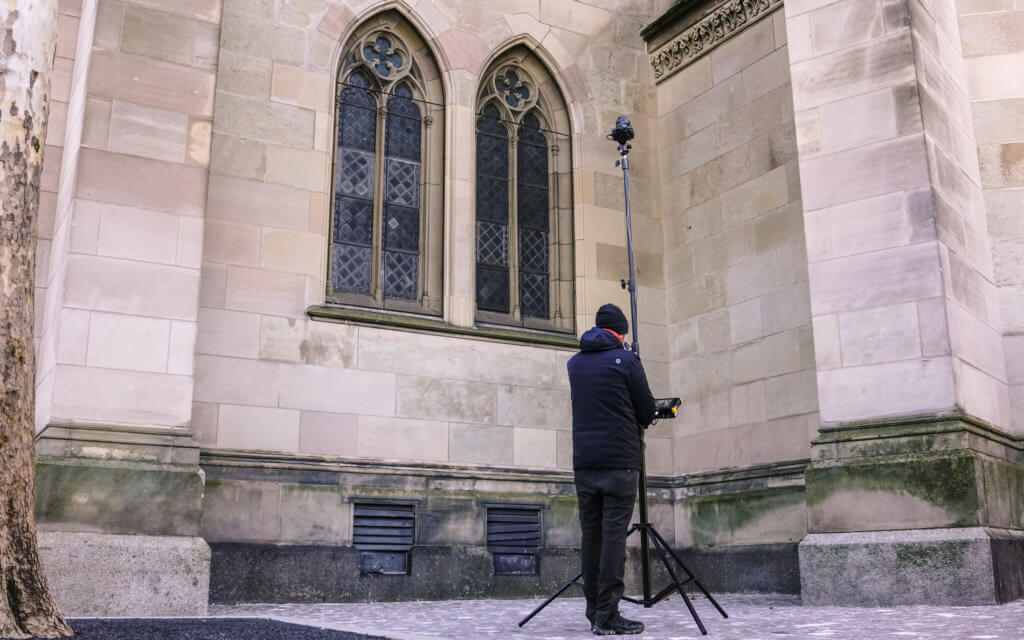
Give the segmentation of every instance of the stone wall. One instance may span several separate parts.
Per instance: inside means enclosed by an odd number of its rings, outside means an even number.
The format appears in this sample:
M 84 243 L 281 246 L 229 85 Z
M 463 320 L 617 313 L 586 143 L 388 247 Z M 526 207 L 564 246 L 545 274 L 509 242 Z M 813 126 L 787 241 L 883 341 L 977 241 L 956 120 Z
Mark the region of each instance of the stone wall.
M 666 274 L 672 389 L 686 398 L 682 418 L 675 423 L 676 473 L 683 474 L 807 457 L 809 438 L 818 424 L 803 232 L 786 36 L 782 12 L 777 10 L 696 59 L 658 84 L 662 194 L 666 228 Z
M 432 181 L 445 190 L 445 323 L 454 326 L 473 325 L 473 206 L 476 79 L 495 55 L 515 44 L 525 44 L 548 66 L 570 105 L 574 136 L 560 153 L 572 153 L 574 173 L 564 192 L 575 202 L 576 324 L 586 326 L 604 301 L 627 302 L 618 284 L 625 266 L 621 179 L 613 166 L 614 146 L 600 136 L 619 112 L 631 115 L 644 136 L 654 140 L 649 118 L 653 103 L 637 34 L 650 9 L 646 1 L 607 7 L 559 2 L 445 4 L 311 2 L 301 7 L 227 0 L 223 7 L 203 269 L 192 427 L 202 447 L 409 461 L 569 469 L 571 462 L 566 363 L 571 351 L 549 347 L 513 345 L 442 335 L 325 322 L 306 316 L 307 307 L 324 304 L 334 118 L 333 95 L 338 53 L 356 27 L 375 14 L 404 23 L 422 39 L 412 47 L 438 60 L 446 105 L 431 106 L 436 123 L 445 130 L 445 163 L 433 166 Z M 641 316 L 649 371 L 657 389 L 666 390 L 661 265 L 661 226 L 653 192 L 654 151 L 649 144 L 637 153 L 636 231 L 641 248 Z M 652 472 L 673 472 L 667 429 L 652 433 Z
M 1024 220 L 1020 214 L 1024 207 L 1024 87 L 1017 72 L 1024 60 L 1024 8 L 1011 2 L 973 2 L 965 0 L 957 3 L 959 18 L 959 33 L 966 71 L 966 91 L 971 103 L 970 112 L 980 165 L 980 178 L 992 247 L 993 279 L 997 287 L 1006 355 L 1007 379 L 1010 389 L 1012 419 L 1005 426 L 1018 434 L 1024 430 L 1022 419 L 1024 375 L 1020 368 L 1024 329 L 1021 302 L 1024 298 L 1024 273 L 1021 256 L 1024 251 Z

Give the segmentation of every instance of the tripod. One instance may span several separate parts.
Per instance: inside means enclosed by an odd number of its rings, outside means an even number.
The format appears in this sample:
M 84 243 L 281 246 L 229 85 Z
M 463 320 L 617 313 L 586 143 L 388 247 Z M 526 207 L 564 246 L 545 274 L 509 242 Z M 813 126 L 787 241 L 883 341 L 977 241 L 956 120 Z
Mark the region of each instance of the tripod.
M 665 599 L 674 589 L 678 592 L 702 634 L 707 636 L 707 631 L 701 619 L 684 590 L 684 586 L 692 582 L 714 606 L 724 619 L 729 616 L 649 521 L 645 455 L 641 460 L 639 491 L 639 522 L 632 525 L 627 535 L 640 534 L 642 596 L 638 598 L 623 596 L 623 600 L 649 608 Z M 620 282 L 630 295 L 631 319 L 633 338 L 630 348 L 639 357 L 637 310 L 636 269 L 631 229 L 630 189 L 628 156 L 631 146 L 628 142 L 635 136 L 628 119 L 620 115 L 610 137 L 617 142 L 620 160 L 615 163 L 623 169 L 625 198 L 626 232 L 629 272 L 629 280 Z M 652 545 L 671 579 L 671 583 L 652 596 L 650 564 L 650 553 Z M 582 570 L 517 624 L 522 627 L 553 601 L 574 585 L 581 586 Z M 639 426 L 641 440 L 643 437 L 643 428 Z

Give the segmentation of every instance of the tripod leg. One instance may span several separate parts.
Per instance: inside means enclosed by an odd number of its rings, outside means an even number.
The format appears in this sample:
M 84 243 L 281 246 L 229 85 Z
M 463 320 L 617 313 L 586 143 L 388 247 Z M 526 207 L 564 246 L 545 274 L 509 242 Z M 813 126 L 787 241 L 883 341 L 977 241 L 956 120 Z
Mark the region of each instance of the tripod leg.
M 669 556 L 666 552 L 668 546 L 663 546 L 664 542 L 656 532 L 651 528 L 647 528 L 651 541 L 658 550 L 663 563 L 680 595 L 687 607 L 691 615 L 698 627 L 702 635 L 707 635 L 707 631 L 691 602 L 671 565 L 669 561 Z
M 703 594 L 713 605 L 724 618 L 728 618 L 728 614 L 724 610 L 697 578 L 689 569 L 675 552 L 664 540 L 656 530 L 652 527 L 651 532 L 668 551 L 677 564 L 686 572 Z
M 583 575 L 581 571 L 573 578 L 552 595 L 517 624 L 520 628 L 523 626 L 571 586 L 579 581 Z

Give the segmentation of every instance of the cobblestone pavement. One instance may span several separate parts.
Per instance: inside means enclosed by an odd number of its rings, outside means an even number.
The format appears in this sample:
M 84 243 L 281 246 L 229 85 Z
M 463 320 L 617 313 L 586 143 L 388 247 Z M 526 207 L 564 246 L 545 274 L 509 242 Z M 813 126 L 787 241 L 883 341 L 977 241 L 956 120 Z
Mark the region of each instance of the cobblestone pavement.
M 955 607 L 839 608 L 802 607 L 797 597 L 726 595 L 717 598 L 731 617 L 724 620 L 702 596 L 693 601 L 708 630 L 710 640 L 816 640 L 823 637 L 833 640 L 1024 640 L 1024 602 L 988 607 Z M 572 640 L 593 638 L 583 614 L 583 600 L 579 598 L 558 599 L 520 630 L 516 625 L 540 600 L 501 600 L 301 605 L 243 605 L 211 607 L 211 616 L 260 616 L 335 629 L 377 635 L 396 640 L 489 640 L 500 638 L 531 640 Z M 640 638 L 647 640 L 688 640 L 702 638 L 678 596 L 649 610 L 623 603 L 622 614 L 643 621 L 648 629 Z

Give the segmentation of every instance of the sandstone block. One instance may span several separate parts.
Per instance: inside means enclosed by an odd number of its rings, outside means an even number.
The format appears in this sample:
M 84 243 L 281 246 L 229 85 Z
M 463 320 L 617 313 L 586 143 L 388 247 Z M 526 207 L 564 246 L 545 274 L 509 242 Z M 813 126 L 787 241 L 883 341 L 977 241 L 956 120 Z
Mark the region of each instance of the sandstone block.
M 853 97 L 819 107 L 822 150 L 826 152 L 837 151 L 895 137 L 897 133 L 897 124 L 893 101 L 893 92 L 889 87 L 881 90 Z
M 257 266 L 261 239 L 261 228 L 255 225 L 234 223 L 211 218 L 205 221 L 205 233 L 203 247 L 204 259 L 209 261 L 246 266 Z
M 86 364 L 90 320 L 93 314 L 88 311 L 65 308 L 59 311 L 59 331 L 56 348 L 56 362 L 60 364 L 71 364 L 82 365 Z
M 897 415 L 910 415 L 952 409 L 956 402 L 952 364 L 949 356 L 927 359 L 918 359 L 821 371 L 817 372 L 822 422 L 847 421 Z
M 503 386 L 498 387 L 498 423 L 504 425 L 559 429 L 571 429 L 571 411 L 569 393 L 563 390 L 545 389 L 533 387 Z
M 776 376 L 796 371 L 802 367 L 800 335 L 797 330 L 768 336 L 755 342 L 735 348 L 732 353 L 732 379 L 738 383 Z
M 960 18 L 960 33 L 964 56 L 968 58 L 979 56 L 1010 54 L 1024 50 L 1024 13 L 1019 6 L 1017 11 L 1005 11 L 964 16 Z
M 265 141 L 269 143 L 312 149 L 314 140 L 315 112 L 288 105 L 224 93 L 220 93 L 216 101 L 213 132 Z
M 336 486 L 284 484 L 281 488 L 281 542 L 301 544 L 350 544 L 352 537 L 352 504 L 344 501 L 342 491 Z
M 303 274 L 315 277 L 321 275 L 322 265 L 322 253 L 324 246 L 324 238 L 319 234 L 263 228 L 262 233 L 262 247 L 260 253 L 260 267 L 269 270 Z
M 269 316 L 262 316 L 259 341 L 259 358 L 264 359 L 340 368 L 355 367 L 358 329 L 354 326 L 329 323 L 324 323 Z
M 442 462 L 448 460 L 448 425 L 443 422 L 369 416 L 359 416 L 359 446 L 360 456 L 364 457 L 431 462 Z
M 397 411 L 399 416 L 472 423 L 495 424 L 497 420 L 498 387 L 488 384 L 437 378 L 414 377 L 402 375 L 398 377 Z
M 360 368 L 416 376 L 433 377 L 442 372 L 449 378 L 499 384 L 563 388 L 567 385 L 565 367 L 556 360 L 557 351 L 530 347 L 477 341 L 453 337 L 420 334 L 386 329 L 360 328 L 358 351 Z
M 811 322 L 809 291 L 806 282 L 773 292 L 761 298 L 761 307 L 764 334 L 772 334 L 806 325 Z
M 200 402 L 225 403 L 254 406 L 277 407 L 279 394 L 279 364 L 253 360 L 202 355 L 197 355 L 195 370 L 195 400 Z
M 327 75 L 311 73 L 296 67 L 277 63 L 273 65 L 271 88 L 271 97 L 272 101 L 288 104 L 315 111 L 328 111 L 331 106 L 333 79 Z
M 299 411 L 264 407 L 257 407 L 221 404 L 219 410 L 217 444 L 218 448 L 294 452 L 298 451 L 299 435 Z
M 463 463 L 510 466 L 514 463 L 513 452 L 513 429 L 508 427 L 499 427 L 486 425 L 454 424 L 449 424 L 449 461 L 457 463 Z
M 904 205 L 904 198 L 902 193 L 894 193 L 849 203 L 823 210 L 823 214 L 827 215 L 831 242 L 831 255 L 838 257 L 909 244 L 913 233 Z
M 868 43 L 793 64 L 791 68 L 794 100 L 797 112 L 876 90 L 883 87 L 914 81 L 913 48 L 909 33 L 904 30 Z M 790 44 L 795 48 L 793 33 L 790 29 Z
M 192 115 L 211 116 L 213 111 L 215 75 L 209 72 L 157 60 L 148 57 L 118 53 L 113 51 L 97 50 L 92 54 L 88 82 L 88 93 L 93 96 L 125 100 L 133 103 L 161 108 Z
M 767 418 L 766 407 L 766 389 L 764 381 L 759 381 L 748 384 L 733 386 L 729 391 L 730 425 L 739 425 L 764 422 Z M 777 380 L 773 378 L 769 382 Z
M 537 429 L 515 428 L 514 433 L 514 461 L 517 466 L 548 468 L 556 468 L 556 432 L 548 430 Z
M 299 275 L 230 266 L 228 266 L 225 299 L 226 308 L 239 311 L 251 311 L 298 318 L 304 316 L 306 305 L 306 277 Z
M 786 204 L 789 200 L 788 193 L 787 171 L 785 167 L 779 167 L 722 194 L 721 200 L 725 227 L 730 227 Z
M 207 483 L 201 527 L 203 538 L 211 542 L 230 541 L 246 541 L 269 542 L 278 540 L 280 531 L 280 485 L 273 483 L 265 483 L 230 481 L 218 481 L 214 483 Z
M 330 413 L 311 411 L 301 411 L 299 452 L 307 454 L 355 457 L 359 455 L 359 433 L 358 416 L 347 414 Z
M 298 365 L 280 365 L 280 407 L 339 413 L 351 413 L 388 416 L 395 413 L 396 380 L 394 375 L 326 367 Z
M 819 55 L 835 51 L 877 39 L 883 35 L 883 23 L 880 3 L 874 2 L 867 3 L 856 0 L 843 0 L 815 10 L 809 14 L 813 36 L 812 40 L 815 52 Z
M 121 36 L 121 49 L 124 53 L 137 54 L 182 65 L 193 65 L 196 40 L 197 22 L 187 18 L 166 13 L 128 6 L 125 13 Z
M 710 55 L 714 82 L 718 84 L 749 66 L 756 61 L 775 51 L 774 28 L 771 20 L 763 20 L 746 28 L 738 35 L 711 51 Z
M 145 316 L 192 320 L 196 318 L 197 304 L 196 293 L 199 287 L 199 274 L 198 270 L 133 261 L 72 254 L 68 259 L 66 286 L 66 304 L 73 307 Z
M 329 182 L 327 178 L 327 174 L 330 163 L 328 154 L 323 152 L 274 146 L 268 146 L 266 150 L 266 181 L 316 191 L 323 191 L 328 189 Z
M 254 359 L 258 356 L 260 321 L 260 315 L 204 307 L 199 309 L 196 353 Z
M 207 172 L 201 167 L 188 166 L 82 148 L 80 155 L 77 185 L 77 195 L 84 198 L 193 216 L 202 216 L 205 208 Z
M 52 415 L 53 420 L 93 422 L 112 424 L 167 426 L 182 426 L 188 423 L 192 400 L 192 378 L 188 376 L 88 367 L 57 365 L 55 373 Z
M 818 397 L 816 373 L 812 368 L 771 378 L 765 382 L 765 391 L 767 414 L 767 419 L 774 419 L 789 416 L 806 414 L 816 412 L 818 408 Z
M 939 271 L 937 249 L 931 242 L 911 245 L 817 263 L 810 265 L 811 299 L 813 314 L 823 314 L 896 304 L 939 296 L 942 290 L 941 275 Z
M 101 313 L 92 313 L 89 332 L 87 366 L 155 372 L 166 372 L 168 363 L 168 348 L 170 333 L 170 320 Z
M 209 218 L 303 231 L 307 230 L 309 214 L 309 197 L 307 192 L 288 187 L 216 175 L 211 175 L 210 180 L 210 196 L 207 214 Z

